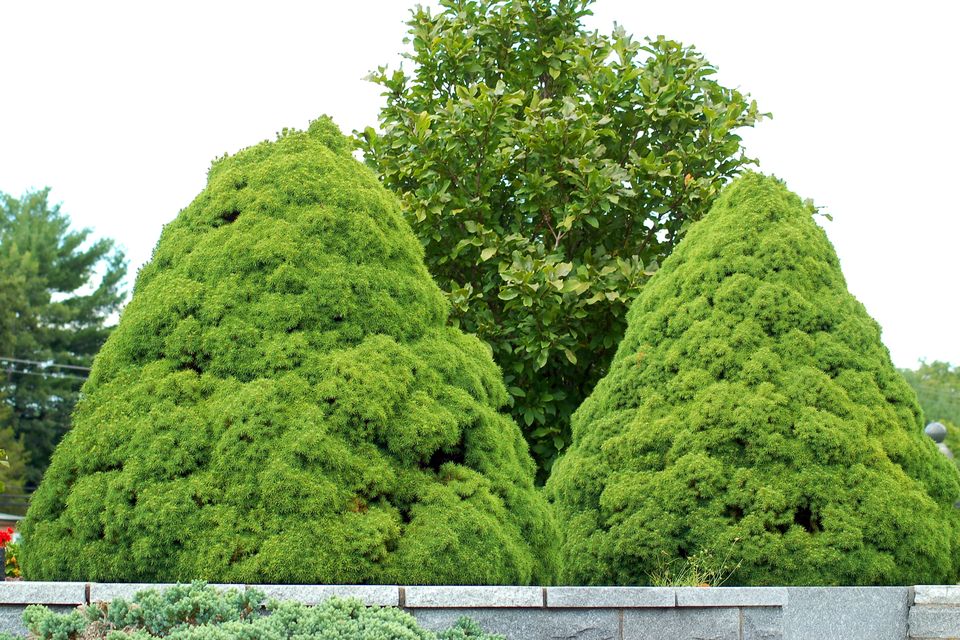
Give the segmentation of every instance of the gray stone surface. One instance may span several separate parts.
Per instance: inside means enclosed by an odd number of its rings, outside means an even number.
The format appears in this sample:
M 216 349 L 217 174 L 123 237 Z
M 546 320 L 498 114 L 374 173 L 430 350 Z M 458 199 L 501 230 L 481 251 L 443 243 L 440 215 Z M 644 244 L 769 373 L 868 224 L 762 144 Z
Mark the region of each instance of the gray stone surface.
M 675 589 L 671 587 L 546 587 L 547 607 L 582 608 L 593 608 L 673 607 L 676 603 Z
M 912 607 L 909 616 L 909 638 L 914 639 L 955 639 L 960 638 L 960 607 L 954 607 L 935 605 L 931 606 L 921 605 Z
M 109 602 L 116 598 L 131 600 L 136 593 L 149 589 L 162 590 L 175 586 L 174 584 L 160 583 L 90 583 L 90 602 Z M 234 589 L 240 591 L 244 590 L 245 586 L 241 584 L 211 584 L 220 590 Z
M 543 607 L 543 587 L 493 586 L 409 586 L 405 588 L 405 606 L 411 608 L 428 608 L 432 607 L 443 608 L 484 607 Z
M 77 605 L 86 603 L 86 583 L 80 582 L 5 581 L 0 581 L 0 604 L 52 604 Z
M 947 429 L 941 422 L 931 422 L 924 429 L 925 434 L 927 435 L 937 443 L 943 443 L 947 434 Z
M 368 606 L 399 606 L 399 588 L 395 586 L 369 585 L 256 585 L 252 587 L 262 592 L 269 598 L 275 598 L 279 600 L 291 600 L 310 605 L 318 604 L 334 596 L 341 598 L 355 598 L 360 600 Z
M 788 602 L 784 609 L 784 635 L 789 640 L 904 640 L 907 635 L 907 617 L 912 597 L 912 587 L 788 587 Z
M 712 607 L 712 608 L 638 609 L 624 610 L 623 615 L 623 640 L 740 640 L 740 609 Z
M 914 588 L 914 603 L 918 605 L 939 604 L 960 606 L 960 586 L 924 585 L 919 585 Z
M 0 605 L 0 632 L 8 633 L 12 635 L 23 636 L 27 636 L 28 632 L 22 621 L 22 615 L 26 606 L 22 605 Z M 67 613 L 73 610 L 75 606 L 54 605 L 47 607 L 56 613 Z
M 469 617 L 478 623 L 486 632 L 503 634 L 508 640 L 620 640 L 620 611 L 613 609 L 499 609 L 482 608 L 478 609 L 414 609 L 410 610 L 424 628 L 435 631 L 450 628 L 460 617 Z
M 787 592 L 785 588 L 779 587 L 684 587 L 676 588 L 677 606 L 681 607 L 694 606 L 706 607 L 717 606 L 782 606 L 786 604 L 787 598 Z
M 778 607 L 743 607 L 741 611 L 742 640 L 784 640 L 783 619 L 783 610 Z

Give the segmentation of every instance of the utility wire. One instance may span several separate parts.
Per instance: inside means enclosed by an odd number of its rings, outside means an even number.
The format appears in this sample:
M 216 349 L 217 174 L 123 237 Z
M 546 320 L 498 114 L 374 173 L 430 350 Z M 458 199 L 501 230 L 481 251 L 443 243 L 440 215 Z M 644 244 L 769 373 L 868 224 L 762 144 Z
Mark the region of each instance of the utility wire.
M 22 375 L 29 375 L 43 377 L 50 377 L 60 379 L 67 379 L 86 380 L 87 378 L 80 376 L 58 373 L 43 373 L 26 371 L 10 368 L 5 368 L 0 370 L 4 372 Z
M 71 369 L 90 372 L 91 368 L 75 365 L 61 364 L 50 362 L 45 362 L 9 357 L 0 356 L 0 361 L 4 361 L 35 365 L 43 367 L 51 367 Z

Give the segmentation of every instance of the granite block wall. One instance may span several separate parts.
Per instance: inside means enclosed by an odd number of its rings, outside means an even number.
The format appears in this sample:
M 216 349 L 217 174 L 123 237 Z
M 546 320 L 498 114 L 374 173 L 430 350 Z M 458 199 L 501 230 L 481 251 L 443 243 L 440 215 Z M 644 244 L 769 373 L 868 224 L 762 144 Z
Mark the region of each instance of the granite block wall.
M 402 606 L 429 629 L 447 628 L 463 615 L 473 618 L 489 631 L 503 634 L 510 640 L 937 640 L 960 637 L 960 586 L 876 587 L 734 587 L 705 588 L 641 587 L 525 587 L 290 585 L 216 585 L 222 588 L 258 588 L 271 598 L 290 599 L 313 605 L 333 596 L 358 598 L 370 606 Z M 0 630 L 26 636 L 20 617 L 27 604 L 45 604 L 63 612 L 82 604 L 131 596 L 139 590 L 167 585 L 86 583 L 0 582 Z

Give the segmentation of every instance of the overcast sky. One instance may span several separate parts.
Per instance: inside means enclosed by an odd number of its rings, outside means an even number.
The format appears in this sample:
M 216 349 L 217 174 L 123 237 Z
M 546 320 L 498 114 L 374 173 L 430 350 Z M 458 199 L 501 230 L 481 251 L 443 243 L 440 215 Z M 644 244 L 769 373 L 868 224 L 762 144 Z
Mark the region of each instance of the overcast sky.
M 361 79 L 379 64 L 397 65 L 410 4 L 400 0 L 352 0 L 348 2 L 52 2 L 0 2 L 0 70 L 4 95 L 0 99 L 0 190 L 17 195 L 28 188 L 47 186 L 76 224 L 117 240 L 129 257 L 132 275 L 148 258 L 162 228 L 203 189 L 210 159 L 272 137 L 285 126 L 305 127 L 310 119 L 326 112 L 347 132 L 375 123 L 381 100 L 378 87 Z M 913 367 L 919 358 L 960 363 L 960 215 L 957 197 L 960 131 L 956 123 L 958 50 L 955 33 L 960 12 L 948 1 L 878 2 L 639 2 L 635 0 L 597 0 L 589 26 L 608 32 L 616 20 L 638 37 L 662 34 L 696 46 L 720 69 L 720 81 L 750 93 L 774 117 L 744 135 L 749 154 L 760 159 L 760 169 L 785 179 L 791 189 L 825 207 L 835 221 L 823 223 L 839 254 L 850 288 L 882 326 L 884 339 L 898 367 Z

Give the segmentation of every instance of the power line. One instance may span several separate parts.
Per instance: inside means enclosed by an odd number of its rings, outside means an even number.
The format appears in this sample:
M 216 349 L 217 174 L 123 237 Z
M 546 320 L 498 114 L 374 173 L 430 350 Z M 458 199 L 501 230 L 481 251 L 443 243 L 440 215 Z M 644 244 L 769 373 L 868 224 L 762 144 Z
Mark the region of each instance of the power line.
M 29 375 L 43 377 L 50 377 L 60 379 L 73 379 L 85 381 L 85 377 L 59 373 L 45 373 L 25 371 L 9 368 L 0 369 L 0 371 L 22 375 Z
M 0 356 L 0 361 L 4 361 L 35 365 L 46 368 L 50 367 L 72 369 L 90 372 L 90 368 L 77 365 L 61 364 L 50 362 L 45 362 L 9 357 Z

